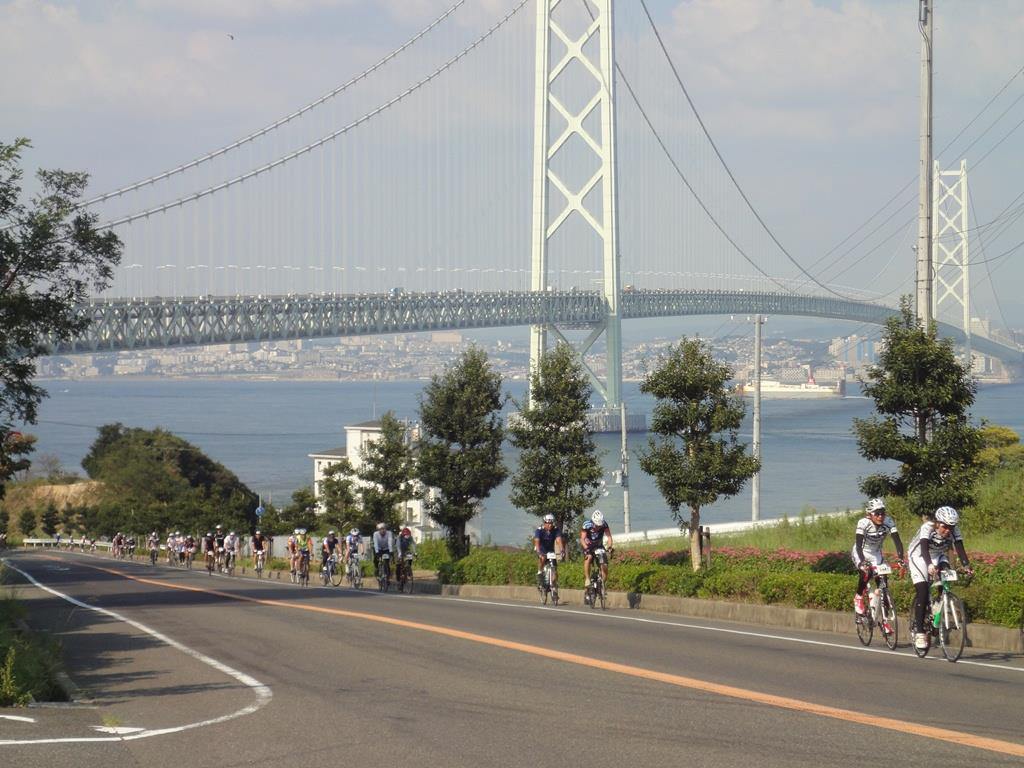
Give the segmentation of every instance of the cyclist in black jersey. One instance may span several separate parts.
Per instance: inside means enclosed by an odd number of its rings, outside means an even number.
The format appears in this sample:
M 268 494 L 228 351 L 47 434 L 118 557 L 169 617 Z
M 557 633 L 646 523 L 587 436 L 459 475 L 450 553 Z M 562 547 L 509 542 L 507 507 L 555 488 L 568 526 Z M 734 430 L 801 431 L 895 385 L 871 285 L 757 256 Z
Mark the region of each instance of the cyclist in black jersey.
M 340 541 L 335 531 L 331 529 L 327 536 L 323 539 L 321 548 L 322 570 L 326 569 L 328 558 L 339 549 Z

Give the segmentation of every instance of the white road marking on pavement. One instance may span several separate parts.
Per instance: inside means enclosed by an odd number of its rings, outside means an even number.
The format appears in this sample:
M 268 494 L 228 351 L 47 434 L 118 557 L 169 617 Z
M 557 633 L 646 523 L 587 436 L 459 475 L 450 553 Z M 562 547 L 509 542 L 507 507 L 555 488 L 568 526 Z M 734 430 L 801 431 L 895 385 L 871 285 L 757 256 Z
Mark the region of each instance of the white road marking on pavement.
M 0 719 L 4 719 L 21 722 L 34 723 L 37 721 L 34 718 L 21 716 L 7 715 L 0 715 Z
M 115 726 L 92 726 L 93 730 L 103 733 L 118 734 L 118 735 L 136 733 L 146 730 L 145 728 L 139 727 Z
M 530 610 L 545 611 L 553 615 L 576 616 L 635 622 L 714 632 L 840 649 L 850 651 L 876 653 L 896 658 L 917 660 L 917 656 L 906 652 L 898 652 L 886 649 L 868 647 L 743 630 L 673 621 L 569 609 L 558 609 L 537 605 L 509 603 L 472 598 L 422 595 L 422 599 L 482 604 L 494 606 Z M 1017 667 L 960 659 L 957 664 L 985 667 L 1011 672 L 1024 673 L 1024 667 Z M 926 660 L 937 661 L 946 659 L 936 656 L 927 656 Z
M 221 723 L 256 712 L 268 703 L 272 697 L 271 689 L 254 678 L 183 644 L 151 628 L 114 611 L 90 605 L 42 584 L 27 572 L 4 560 L 6 565 L 23 576 L 39 588 L 77 606 L 91 610 L 118 620 L 146 633 L 197 660 L 237 680 L 254 691 L 257 699 L 254 703 L 226 715 L 202 721 L 160 729 L 147 729 L 131 734 L 96 737 L 75 737 L 9 740 L 0 740 L 0 745 L 10 745 L 128 741 L 184 731 Z

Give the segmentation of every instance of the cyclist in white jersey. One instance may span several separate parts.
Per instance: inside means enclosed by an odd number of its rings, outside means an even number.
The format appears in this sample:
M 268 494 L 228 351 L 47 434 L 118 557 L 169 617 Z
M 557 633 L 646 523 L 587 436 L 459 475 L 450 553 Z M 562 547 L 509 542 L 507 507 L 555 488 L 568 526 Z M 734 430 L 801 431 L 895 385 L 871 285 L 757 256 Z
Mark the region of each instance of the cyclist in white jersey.
M 910 544 L 908 552 L 909 569 L 916 593 L 916 612 L 913 618 L 915 635 L 914 642 L 918 648 L 928 648 L 928 637 L 919 629 L 924 626 L 926 610 L 929 604 L 929 583 L 942 570 L 951 566 L 947 554 L 950 547 L 955 547 L 958 558 L 968 574 L 972 573 L 959 527 L 959 514 L 954 508 L 945 506 L 936 510 L 933 521 L 925 522 Z
M 855 533 L 855 543 L 851 552 L 852 559 L 859 572 L 859 579 L 854 602 L 857 614 L 863 615 L 865 611 L 864 595 L 871 578 L 873 568 L 885 562 L 883 551 L 883 544 L 886 537 L 891 535 L 897 551 L 898 563 L 902 565 L 904 557 L 904 548 L 893 518 L 887 515 L 884 500 L 879 497 L 868 500 L 864 517 L 858 521 Z

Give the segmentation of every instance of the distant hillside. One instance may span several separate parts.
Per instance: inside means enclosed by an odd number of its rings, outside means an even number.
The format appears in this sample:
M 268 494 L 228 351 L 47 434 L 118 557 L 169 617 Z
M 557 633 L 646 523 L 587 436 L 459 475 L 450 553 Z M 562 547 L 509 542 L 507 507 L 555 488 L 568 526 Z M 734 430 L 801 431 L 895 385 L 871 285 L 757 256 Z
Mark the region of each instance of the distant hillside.
M 52 503 L 59 509 L 93 506 L 98 502 L 103 486 L 101 482 L 89 480 L 66 484 L 48 484 L 36 482 L 24 483 L 16 483 L 8 486 L 3 504 L 10 513 L 17 514 L 26 509 L 42 509 Z

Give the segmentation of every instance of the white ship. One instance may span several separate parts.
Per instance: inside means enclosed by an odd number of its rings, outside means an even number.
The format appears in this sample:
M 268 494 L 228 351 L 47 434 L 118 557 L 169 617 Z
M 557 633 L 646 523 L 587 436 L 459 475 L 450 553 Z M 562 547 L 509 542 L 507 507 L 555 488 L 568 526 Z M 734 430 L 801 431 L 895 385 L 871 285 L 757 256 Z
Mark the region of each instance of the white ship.
M 785 384 L 776 380 L 766 379 L 761 379 L 761 397 L 769 399 L 804 399 L 827 398 L 840 398 L 845 397 L 845 380 L 841 379 L 833 386 L 819 385 L 811 377 L 807 382 L 796 384 Z M 739 385 L 737 389 L 740 394 L 746 397 L 754 397 L 754 382 Z

